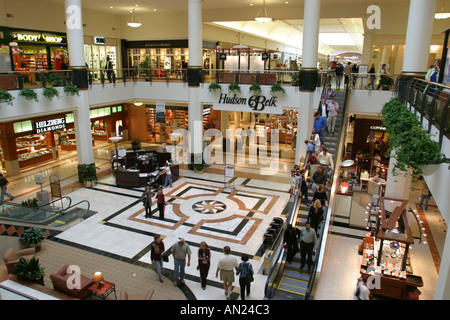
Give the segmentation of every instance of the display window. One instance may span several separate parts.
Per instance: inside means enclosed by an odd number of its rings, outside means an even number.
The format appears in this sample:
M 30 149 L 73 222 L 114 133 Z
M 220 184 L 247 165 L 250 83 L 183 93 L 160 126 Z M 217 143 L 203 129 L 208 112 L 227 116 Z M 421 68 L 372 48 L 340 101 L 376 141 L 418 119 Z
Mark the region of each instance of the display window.
M 99 79 L 102 72 L 98 69 L 104 69 L 106 65 L 107 57 L 109 57 L 113 64 L 113 68 L 117 68 L 117 51 L 115 46 L 85 44 L 84 46 L 85 60 L 87 65 L 89 69 L 94 69 L 94 79 Z
M 48 62 L 47 48 L 44 46 L 13 46 L 12 49 L 12 53 L 14 69 L 16 71 L 20 71 L 37 70 L 35 71 L 47 70 L 49 65 Z

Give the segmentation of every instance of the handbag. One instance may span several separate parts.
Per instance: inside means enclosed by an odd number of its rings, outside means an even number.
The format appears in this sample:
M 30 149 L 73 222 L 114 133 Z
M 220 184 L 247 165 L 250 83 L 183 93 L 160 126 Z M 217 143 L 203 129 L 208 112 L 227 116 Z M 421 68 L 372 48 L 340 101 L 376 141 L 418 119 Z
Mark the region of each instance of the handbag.
M 163 255 L 163 261 L 165 262 L 169 262 L 169 257 L 165 255 Z
M 250 272 L 249 264 L 247 267 L 247 271 L 246 280 L 247 284 L 249 284 L 254 281 L 254 277 L 253 276 Z

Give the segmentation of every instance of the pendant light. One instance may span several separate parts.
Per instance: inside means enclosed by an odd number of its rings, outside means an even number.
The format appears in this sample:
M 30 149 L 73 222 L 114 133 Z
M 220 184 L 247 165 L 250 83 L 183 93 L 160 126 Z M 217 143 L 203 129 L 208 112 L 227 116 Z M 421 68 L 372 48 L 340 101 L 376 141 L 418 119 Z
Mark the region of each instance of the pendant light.
M 135 9 L 133 9 L 132 12 L 131 18 L 130 22 L 127 22 L 127 25 L 134 28 L 140 27 L 142 24 L 140 20 L 140 19 L 135 17 Z
M 435 13 L 435 14 L 434 18 L 437 19 L 445 19 L 450 18 L 450 13 L 446 12 L 444 12 L 444 0 L 442 0 L 442 9 L 440 13 Z
M 261 14 L 261 9 L 258 13 L 255 19 L 255 20 L 259 22 L 264 23 L 271 21 L 272 21 L 272 18 L 268 16 L 266 9 L 266 3 L 264 0 L 263 3 L 262 13 Z

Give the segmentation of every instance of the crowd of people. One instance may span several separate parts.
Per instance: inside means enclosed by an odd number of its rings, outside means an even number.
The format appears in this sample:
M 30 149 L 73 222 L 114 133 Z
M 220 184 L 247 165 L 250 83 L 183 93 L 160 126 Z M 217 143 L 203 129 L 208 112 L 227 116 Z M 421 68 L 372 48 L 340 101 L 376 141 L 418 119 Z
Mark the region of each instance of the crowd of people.
M 225 294 L 227 300 L 231 300 L 232 287 L 237 275 L 240 288 L 240 296 L 242 300 L 246 300 L 246 296 L 250 295 L 251 282 L 253 281 L 254 270 L 247 254 L 242 254 L 240 264 L 235 256 L 231 254 L 231 250 L 229 246 L 223 247 L 223 254 L 217 262 L 216 277 L 222 281 Z M 164 262 L 169 262 L 169 256 L 173 258 L 174 267 L 173 276 L 173 284 L 176 286 L 185 285 L 185 268 L 190 266 L 192 252 L 190 247 L 183 237 L 178 237 L 178 241 L 166 252 L 164 243 L 160 235 L 155 235 L 154 240 L 151 244 L 151 254 L 150 252 L 151 261 L 155 268 L 160 282 L 163 283 L 162 268 Z M 207 243 L 203 241 L 199 244 L 197 270 L 199 270 L 201 287 L 205 290 L 208 282 L 207 279 L 211 264 L 211 251 Z
M 341 88 L 342 78 L 344 78 L 344 84 L 349 85 L 355 87 L 356 83 L 358 79 L 359 67 L 356 63 L 348 62 L 344 65 L 341 63 L 337 63 L 333 73 L 335 78 L 336 88 L 338 91 Z M 367 84 L 365 87 L 367 89 L 375 89 L 375 82 L 377 78 L 377 73 L 374 62 L 366 74 L 368 79 Z M 382 64 L 382 65 L 379 71 L 379 79 L 381 80 L 390 74 L 388 70 L 386 64 Z M 382 84 L 380 80 L 378 85 L 376 89 L 379 90 Z

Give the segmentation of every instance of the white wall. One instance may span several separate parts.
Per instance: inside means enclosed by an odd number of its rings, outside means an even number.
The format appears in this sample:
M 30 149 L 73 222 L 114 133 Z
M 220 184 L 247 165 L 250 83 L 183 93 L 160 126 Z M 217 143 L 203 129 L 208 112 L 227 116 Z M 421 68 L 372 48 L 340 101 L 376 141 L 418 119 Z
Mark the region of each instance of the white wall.
M 352 90 L 350 95 L 348 109 L 348 113 L 363 114 L 374 115 L 378 115 L 381 111 L 383 105 L 393 98 L 394 92 L 386 90 Z

